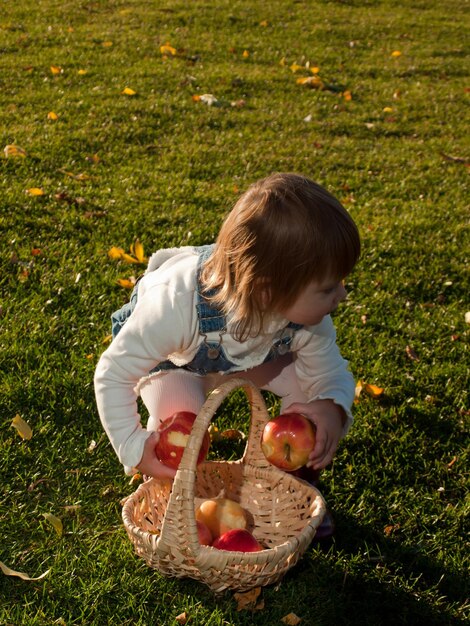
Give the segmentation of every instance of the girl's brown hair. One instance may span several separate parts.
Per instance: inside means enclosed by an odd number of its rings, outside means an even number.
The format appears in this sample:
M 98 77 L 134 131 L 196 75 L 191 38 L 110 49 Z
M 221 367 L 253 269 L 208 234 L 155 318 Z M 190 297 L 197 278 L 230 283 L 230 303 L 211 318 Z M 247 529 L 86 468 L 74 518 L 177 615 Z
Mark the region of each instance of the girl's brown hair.
M 291 305 L 311 281 L 340 280 L 351 272 L 360 255 L 360 240 L 358 230 L 353 220 L 338 200 L 322 187 L 301 174 L 277 173 L 255 183 L 241 196 L 225 220 L 218 235 L 214 252 L 204 265 L 202 279 L 205 289 L 216 289 L 209 301 L 227 314 L 235 325 L 235 336 L 239 341 L 258 334 L 263 328 L 263 320 L 271 313 L 280 313 Z

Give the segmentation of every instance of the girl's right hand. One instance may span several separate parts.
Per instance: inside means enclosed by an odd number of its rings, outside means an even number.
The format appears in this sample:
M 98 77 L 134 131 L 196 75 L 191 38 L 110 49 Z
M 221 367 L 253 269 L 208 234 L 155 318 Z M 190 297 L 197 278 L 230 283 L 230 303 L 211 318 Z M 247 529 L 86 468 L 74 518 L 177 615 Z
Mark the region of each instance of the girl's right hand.
M 174 479 L 177 471 L 161 463 L 156 456 L 155 447 L 158 441 L 158 433 L 153 432 L 147 439 L 144 446 L 144 451 L 141 460 L 137 466 L 140 473 L 157 478 L 165 478 Z

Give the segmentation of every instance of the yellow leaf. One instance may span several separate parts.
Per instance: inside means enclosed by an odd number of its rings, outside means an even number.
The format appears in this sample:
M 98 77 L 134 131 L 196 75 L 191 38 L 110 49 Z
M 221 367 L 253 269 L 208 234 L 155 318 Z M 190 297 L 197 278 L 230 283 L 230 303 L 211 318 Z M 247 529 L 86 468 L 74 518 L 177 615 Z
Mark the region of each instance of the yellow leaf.
M 61 520 L 57 517 L 52 514 L 48 513 L 42 513 L 43 517 L 51 524 L 56 531 L 59 536 L 62 536 L 63 530 L 63 526 Z
M 320 68 L 316 66 L 311 68 L 310 67 L 310 71 L 315 75 L 319 73 L 320 69 Z
M 269 24 L 268 20 L 264 20 L 260 22 L 260 26 L 265 27 L 267 27 Z
M 120 286 L 126 289 L 131 289 L 134 287 L 135 283 L 135 278 L 133 277 L 128 278 L 130 279 L 118 279 L 117 282 Z
M 119 247 L 113 246 L 108 252 L 108 256 L 112 259 L 121 259 L 123 254 L 124 254 L 124 250 L 123 249 Z
M 287 62 L 285 57 L 284 57 L 280 60 L 279 65 L 281 65 L 283 67 L 287 65 Z
M 174 56 L 177 54 L 177 50 L 173 47 L 167 42 L 166 44 L 161 46 L 160 48 L 160 52 L 163 54 L 169 54 Z
M 288 626 L 296 626 L 303 620 L 293 613 L 290 613 L 280 620 Z
M 112 336 L 110 333 L 103 338 L 101 343 L 104 344 L 110 343 L 112 340 Z
M 139 263 L 138 259 L 126 253 L 123 253 L 122 255 L 122 259 L 129 263 Z
M 113 46 L 113 42 L 111 41 L 106 41 L 102 43 L 102 46 L 106 48 L 112 47 Z
M 363 387 L 363 383 L 362 381 L 358 381 L 355 388 L 355 398 L 354 402 L 356 403 L 359 402 L 359 398 L 361 394 Z
M 245 49 L 242 55 L 243 57 L 244 58 L 248 58 L 250 55 L 249 51 Z
M 132 89 L 127 87 L 120 93 L 124 95 L 132 96 L 136 95 L 136 91 L 135 91 Z
M 52 65 L 51 64 L 50 69 L 53 75 L 57 75 L 63 72 L 62 68 L 59 66 Z
M 47 118 L 50 120 L 54 121 L 58 120 L 58 115 L 54 112 L 52 111 L 48 113 Z
M 343 95 L 344 100 L 349 101 L 353 100 L 352 99 L 352 95 L 351 91 L 347 90 L 345 91 L 344 91 L 342 95 Z
M 40 188 L 34 187 L 26 190 L 29 195 L 34 196 L 40 196 L 44 195 L 44 191 Z
M 21 437 L 26 440 L 30 440 L 32 437 L 32 430 L 28 423 L 18 414 L 12 419 L 11 426 L 15 428 L 18 432 Z
M 396 50 L 391 53 L 392 58 L 393 57 L 396 58 L 401 56 L 402 55 L 401 51 Z
M 290 67 L 289 69 L 294 73 L 298 72 L 299 70 L 303 69 L 303 66 L 301 66 L 295 63 L 293 63 Z
M 324 84 L 322 80 L 317 76 L 314 76 L 310 77 L 306 77 L 297 79 L 297 84 L 306 86 L 315 89 L 320 89 L 320 90 L 324 88 Z
M 31 577 L 24 573 L 16 571 L 7 567 L 4 563 L 0 561 L 0 568 L 3 573 L 8 576 L 15 576 L 20 578 L 26 581 L 35 581 L 40 580 L 46 576 L 47 576 L 50 570 L 45 571 L 43 574 L 38 577 Z
M 377 397 L 383 394 L 384 389 L 372 384 L 364 383 L 363 384 L 363 388 L 364 392 L 368 395 L 372 397 Z
M 84 69 L 79 69 L 78 72 L 79 75 L 86 75 L 88 72 L 88 70 Z
M 9 144 L 5 146 L 4 151 L 5 157 L 9 158 L 14 157 L 18 157 L 25 158 L 26 156 L 26 152 L 24 149 L 17 145 L 13 144 Z
M 144 250 L 143 246 L 139 240 L 137 238 L 134 244 L 131 248 L 131 252 L 135 255 L 139 262 L 143 263 L 145 259 L 144 254 Z
M 389 113 L 393 112 L 393 108 L 388 106 L 383 108 L 383 112 L 388 113 Z

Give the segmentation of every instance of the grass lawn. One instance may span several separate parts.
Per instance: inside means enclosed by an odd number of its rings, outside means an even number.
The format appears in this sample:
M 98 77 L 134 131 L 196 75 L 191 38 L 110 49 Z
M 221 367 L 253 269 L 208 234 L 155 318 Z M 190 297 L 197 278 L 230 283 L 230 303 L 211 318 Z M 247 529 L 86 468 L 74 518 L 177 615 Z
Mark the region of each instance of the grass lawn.
M 0 148 L 13 145 L 0 160 L 0 408 L 0 561 L 11 568 L 44 579 L 29 581 L 0 574 L 0 625 L 171 625 L 185 611 L 191 624 L 205 626 L 275 624 L 292 612 L 307 626 L 400 624 L 444 626 L 468 620 L 468 464 L 469 312 L 468 143 L 468 3 L 458 0 L 350 1 L 182 0 L 24 0 L 0 3 Z M 274 171 L 304 172 L 339 196 L 361 228 L 363 259 L 348 280 L 349 299 L 335 316 L 339 343 L 357 379 L 381 387 L 384 393 L 374 398 L 362 392 L 355 407 L 356 422 L 322 479 L 322 492 L 336 515 L 337 536 L 329 548 L 312 547 L 279 586 L 262 589 L 263 610 L 239 611 L 231 592 L 217 598 L 198 582 L 163 578 L 136 556 L 122 526 L 120 500 L 133 491 L 101 428 L 94 403 L 93 372 L 110 330 L 109 317 L 130 295 L 116 280 L 137 275 L 144 268 L 109 259 L 111 246 L 129 247 L 139 237 L 147 254 L 161 247 L 211 242 L 234 199 L 253 181 Z M 247 430 L 248 414 L 242 396 L 236 395 L 221 411 L 216 423 Z M 11 423 L 17 413 L 32 427 L 33 438 L 23 441 Z M 240 446 L 213 446 L 212 455 L 230 458 L 240 453 Z M 64 532 L 57 533 L 44 514 L 60 518 Z M 218 101 L 209 107 L 203 94 L 212 94 Z M 297 80 L 317 77 L 309 87 Z M 276 398 L 266 397 L 275 412 Z

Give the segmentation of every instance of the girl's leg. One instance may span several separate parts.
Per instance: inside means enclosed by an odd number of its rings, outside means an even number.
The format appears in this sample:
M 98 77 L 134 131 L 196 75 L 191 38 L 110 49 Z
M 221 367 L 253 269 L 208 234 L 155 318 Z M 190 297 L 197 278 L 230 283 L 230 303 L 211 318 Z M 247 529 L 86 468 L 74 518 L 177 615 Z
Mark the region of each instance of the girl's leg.
M 206 393 L 204 379 L 184 370 L 172 370 L 148 378 L 139 385 L 139 393 L 149 413 L 149 419 L 147 425 L 147 430 L 156 430 L 160 422 L 171 416 L 178 411 L 189 411 L 197 414 L 205 401 Z

